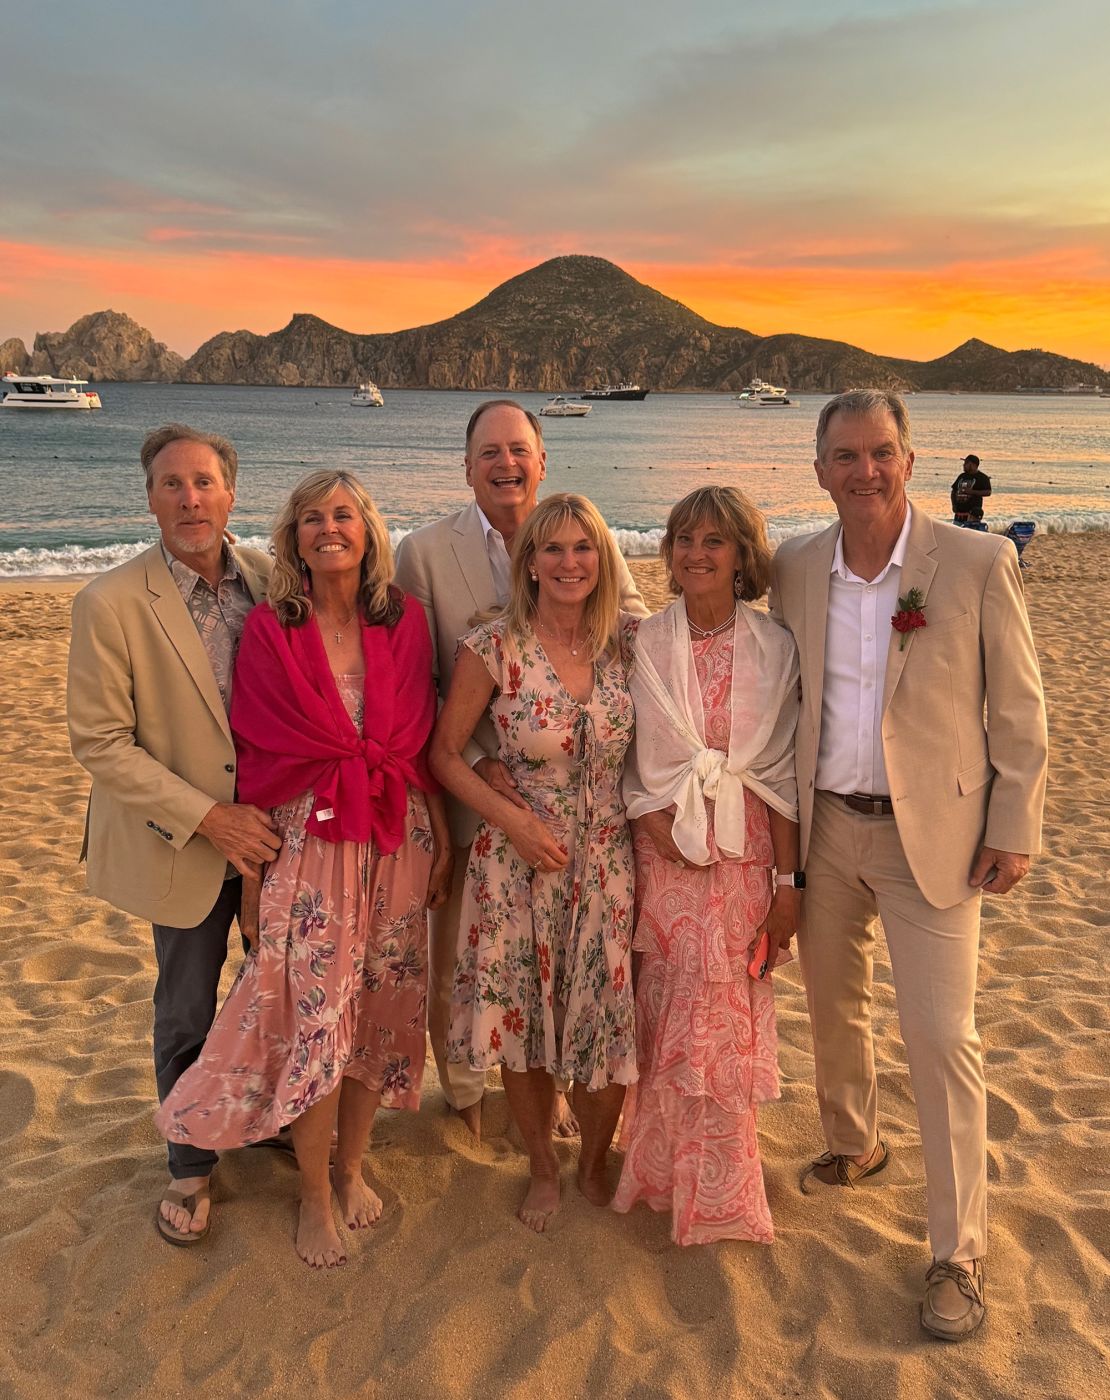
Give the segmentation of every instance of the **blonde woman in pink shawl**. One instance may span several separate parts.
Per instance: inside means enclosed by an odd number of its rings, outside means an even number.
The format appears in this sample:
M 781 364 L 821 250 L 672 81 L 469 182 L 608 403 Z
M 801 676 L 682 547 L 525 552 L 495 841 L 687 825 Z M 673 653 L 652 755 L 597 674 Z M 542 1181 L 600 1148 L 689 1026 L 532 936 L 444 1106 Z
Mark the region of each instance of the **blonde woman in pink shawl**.
M 628 1212 L 638 1200 L 672 1215 L 672 1238 L 682 1246 L 729 1238 L 769 1243 L 774 1238 L 756 1138 L 756 1106 L 778 1095 L 777 1045 L 770 971 L 788 950 L 798 920 L 798 832 L 793 740 L 799 705 L 798 664 L 793 639 L 765 613 L 747 606 L 768 588 L 771 554 L 763 518 L 746 496 L 731 487 L 705 487 L 688 494 L 671 512 L 661 549 L 677 599 L 666 611 L 639 622 L 630 681 L 637 729 L 626 769 L 624 796 L 633 827 L 636 868 L 636 997 L 638 1090 L 626 1110 L 624 1166 L 613 1207 Z

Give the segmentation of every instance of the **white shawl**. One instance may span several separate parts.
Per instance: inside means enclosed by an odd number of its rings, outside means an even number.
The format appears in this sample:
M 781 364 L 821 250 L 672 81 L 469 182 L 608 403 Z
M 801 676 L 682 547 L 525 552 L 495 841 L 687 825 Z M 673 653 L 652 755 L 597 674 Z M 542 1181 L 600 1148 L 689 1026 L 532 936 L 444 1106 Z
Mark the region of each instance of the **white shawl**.
M 799 663 L 791 635 L 768 615 L 738 604 L 734 632 L 730 738 L 727 755 L 705 746 L 702 699 L 693 660 L 685 601 L 680 596 L 668 609 L 639 623 L 629 684 L 636 711 L 636 728 L 623 779 L 623 794 L 630 819 L 675 805 L 672 838 L 687 860 L 696 865 L 709 864 L 707 798 L 714 801 L 715 840 L 722 855 L 743 857 L 746 839 L 743 787 L 748 787 L 782 815 L 797 821 L 797 788 L 794 764 L 794 735 L 800 707 Z

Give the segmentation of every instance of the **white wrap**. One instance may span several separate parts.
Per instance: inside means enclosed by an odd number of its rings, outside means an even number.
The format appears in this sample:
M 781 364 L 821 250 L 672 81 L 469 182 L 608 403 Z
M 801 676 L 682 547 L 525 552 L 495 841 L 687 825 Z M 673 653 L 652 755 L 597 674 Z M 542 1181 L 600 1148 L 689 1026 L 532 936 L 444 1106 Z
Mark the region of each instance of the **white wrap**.
M 702 701 L 694 664 L 684 598 L 679 597 L 668 609 L 639 623 L 629 684 L 636 711 L 635 737 L 626 762 L 623 792 L 630 819 L 675 805 L 672 838 L 687 860 L 696 865 L 709 864 L 707 798 L 715 802 L 715 841 L 722 855 L 741 858 L 745 851 L 744 786 L 749 788 L 782 815 L 797 821 L 797 789 L 794 765 L 794 737 L 800 702 L 797 650 L 790 634 L 767 615 L 742 604 L 737 605 L 734 638 L 729 749 L 727 755 L 706 746 Z

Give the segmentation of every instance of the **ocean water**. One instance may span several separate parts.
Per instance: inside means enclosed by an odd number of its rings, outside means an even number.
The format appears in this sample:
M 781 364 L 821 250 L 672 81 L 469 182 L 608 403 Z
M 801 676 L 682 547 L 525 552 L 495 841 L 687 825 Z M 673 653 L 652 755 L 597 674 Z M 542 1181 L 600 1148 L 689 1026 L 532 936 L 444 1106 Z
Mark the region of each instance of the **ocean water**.
M 240 452 L 238 503 L 230 525 L 241 538 L 261 544 L 288 489 L 306 470 L 329 465 L 356 470 L 371 489 L 395 540 L 411 529 L 456 509 L 471 499 L 462 467 L 464 427 L 473 408 L 489 394 L 442 391 L 389 391 L 382 410 L 351 407 L 349 390 L 134 384 L 101 386 L 101 412 L 0 412 L 0 577 L 53 576 L 101 571 L 139 551 L 156 536 L 146 502 L 138 451 L 145 432 L 171 419 L 230 436 Z M 642 403 L 597 403 L 585 419 L 544 419 L 549 471 L 541 492 L 575 490 L 595 500 L 627 555 L 655 553 L 669 507 L 689 489 L 711 481 L 740 486 L 765 510 L 773 538 L 820 528 L 834 518 L 830 501 L 817 485 L 812 467 L 814 427 L 824 396 L 802 395 L 792 409 L 753 411 L 720 394 L 652 394 Z M 1034 520 L 1042 531 L 1110 529 L 1110 397 L 918 395 L 909 399 L 916 457 L 910 494 L 930 514 L 949 518 L 948 487 L 968 452 L 977 452 L 995 487 L 986 512 L 993 528 L 1003 528 L 1016 518 Z M 519 402 L 538 410 L 547 396 L 522 393 Z

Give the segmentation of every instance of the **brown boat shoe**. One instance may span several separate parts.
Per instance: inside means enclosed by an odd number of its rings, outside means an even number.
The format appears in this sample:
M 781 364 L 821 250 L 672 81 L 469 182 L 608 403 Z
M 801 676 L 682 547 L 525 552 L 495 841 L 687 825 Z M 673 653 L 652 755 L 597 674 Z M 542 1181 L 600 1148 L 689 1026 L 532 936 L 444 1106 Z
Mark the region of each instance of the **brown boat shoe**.
M 957 1341 L 974 1333 L 982 1322 L 985 1312 L 985 1280 L 982 1260 L 958 1261 L 934 1261 L 925 1276 L 926 1291 L 921 1310 L 921 1325 L 931 1334 L 945 1341 Z
M 799 1185 L 803 1194 L 813 1194 L 812 1186 L 806 1184 L 811 1180 L 820 1186 L 855 1188 L 857 1183 L 882 1171 L 887 1165 L 890 1159 L 889 1149 L 883 1140 L 879 1139 L 876 1146 L 864 1164 L 857 1163 L 848 1155 L 827 1152 L 810 1163 L 800 1176 Z

